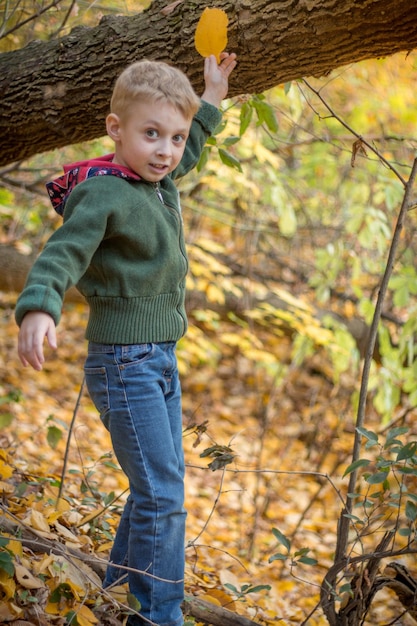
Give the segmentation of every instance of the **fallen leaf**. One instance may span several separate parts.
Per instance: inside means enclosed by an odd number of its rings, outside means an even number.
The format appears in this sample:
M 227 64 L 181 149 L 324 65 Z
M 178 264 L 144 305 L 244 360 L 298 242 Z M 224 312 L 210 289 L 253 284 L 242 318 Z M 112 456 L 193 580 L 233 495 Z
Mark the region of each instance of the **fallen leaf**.
M 11 477 L 13 473 L 13 467 L 5 460 L 0 459 L 0 475 L 3 479 L 7 479 Z
M 93 624 L 97 624 L 98 620 L 95 616 L 93 612 L 85 605 L 81 605 L 76 611 L 77 622 L 79 626 L 90 626 Z
M 20 564 L 15 564 L 15 576 L 20 585 L 27 589 L 36 589 L 43 588 L 44 585 L 40 578 L 35 577 L 27 568 Z
M 10 600 L 8 599 L 13 598 L 15 592 L 16 586 L 15 582 L 13 577 L 8 576 L 4 570 L 0 570 L 0 591 L 1 589 L 3 599 Z
M 6 622 L 10 622 L 15 619 L 17 615 L 22 615 L 24 610 L 11 603 L 2 601 L 0 604 L 0 618 L 2 625 Z
M 54 521 L 53 525 L 60 536 L 71 541 L 74 545 L 75 546 L 79 546 L 80 544 L 79 538 L 73 533 L 68 529 L 57 521 Z
M 32 508 L 29 517 L 24 521 L 34 529 L 50 535 L 50 528 L 48 523 L 43 515 L 38 511 Z
M 15 491 L 15 487 L 11 484 L 7 483 L 3 481 L 0 481 L 0 491 L 2 492 L 11 494 L 12 493 Z
M 109 588 L 107 591 L 117 602 L 120 602 L 126 604 L 127 602 L 127 586 L 125 585 L 117 585 L 119 586 Z

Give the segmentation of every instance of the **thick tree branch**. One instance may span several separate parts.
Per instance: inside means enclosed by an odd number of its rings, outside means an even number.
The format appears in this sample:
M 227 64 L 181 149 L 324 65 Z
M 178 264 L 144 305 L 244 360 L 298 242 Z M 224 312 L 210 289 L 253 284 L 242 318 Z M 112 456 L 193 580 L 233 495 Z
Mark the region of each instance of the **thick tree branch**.
M 133 17 L 107 16 L 94 28 L 77 27 L 66 37 L 48 42 L 34 41 L 23 49 L 0 55 L 0 98 L 2 114 L 0 118 L 0 165 L 24 159 L 37 153 L 102 136 L 105 132 L 104 119 L 108 109 L 109 98 L 115 78 L 126 65 L 140 58 L 155 58 L 171 62 L 186 71 L 198 92 L 202 91 L 202 60 L 194 49 L 194 31 L 207 0 L 183 0 L 168 12 L 163 10 L 170 4 L 169 0 L 155 0 L 147 10 Z M 417 47 L 417 17 L 408 0 L 284 0 L 274 4 L 267 0 L 218 0 L 215 5 L 225 10 L 229 18 L 229 49 L 238 53 L 239 67 L 232 77 L 229 95 L 234 96 L 245 93 L 259 93 L 273 86 L 302 77 L 325 75 L 337 67 L 369 58 L 385 56 Z

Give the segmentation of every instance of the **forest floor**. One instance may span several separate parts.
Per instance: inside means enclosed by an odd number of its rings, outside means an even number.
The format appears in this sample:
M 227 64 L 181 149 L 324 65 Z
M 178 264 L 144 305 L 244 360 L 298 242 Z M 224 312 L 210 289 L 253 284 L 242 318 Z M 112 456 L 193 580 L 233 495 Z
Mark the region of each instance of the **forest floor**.
M 341 380 L 337 388 L 326 376 L 326 368 L 312 357 L 308 366 L 290 368 L 282 384 L 267 388 L 264 375 L 232 348 L 212 366 L 208 363 L 187 369 L 186 354 L 179 345 L 179 357 L 183 375 L 184 443 L 187 463 L 186 494 L 187 511 L 186 590 L 188 595 L 197 595 L 262 624 L 328 624 L 321 610 L 317 608 L 321 582 L 331 564 L 337 535 L 337 522 L 347 487 L 342 475 L 350 462 L 354 425 L 349 399 L 354 381 Z M 82 368 L 86 349 L 84 332 L 88 312 L 83 305 L 67 306 L 59 330 L 58 353 L 50 354 L 42 373 L 20 366 L 16 351 L 17 330 L 14 323 L 12 298 L 1 296 L 0 323 L 0 482 L 4 494 L 0 514 L 53 540 L 106 559 L 128 486 L 112 455 L 111 441 L 85 391 L 76 412 L 63 476 L 66 445 L 83 378 Z M 20 610 L 12 600 L 6 577 L 0 576 L 0 623 L 26 623 L 28 595 L 33 599 L 39 590 L 15 576 L 14 598 L 19 591 Z M 35 577 L 47 582 L 52 567 L 46 556 L 13 547 L 16 559 Z M 368 624 L 386 624 L 401 612 L 395 598 L 383 590 L 370 615 Z M 38 624 L 62 624 L 66 606 L 49 604 Z M 291 543 L 287 559 L 270 557 L 288 552 L 272 530 L 277 529 Z M 314 566 L 300 563 L 295 554 L 304 550 L 318 562 Z M 95 623 L 87 609 L 76 622 L 84 626 Z M 72 569 L 67 571 L 67 583 L 73 576 L 74 590 L 84 586 Z M 283 359 L 288 359 L 289 344 L 284 338 L 280 345 Z M 62 497 L 57 507 L 58 486 L 62 479 Z M 220 468 L 212 470 L 207 466 L 215 460 Z M 401 624 L 412 624 L 405 615 Z

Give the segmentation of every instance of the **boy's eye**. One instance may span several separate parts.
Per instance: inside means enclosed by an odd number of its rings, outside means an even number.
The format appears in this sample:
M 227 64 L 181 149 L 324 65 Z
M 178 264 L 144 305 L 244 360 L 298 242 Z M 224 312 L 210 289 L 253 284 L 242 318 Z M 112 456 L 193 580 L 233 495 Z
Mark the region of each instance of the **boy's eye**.
M 158 132 L 154 129 L 149 129 L 146 131 L 146 135 L 151 138 L 156 138 L 158 136 Z
M 184 135 L 178 134 L 173 137 L 173 141 L 176 143 L 180 143 L 184 141 L 185 141 L 185 139 Z

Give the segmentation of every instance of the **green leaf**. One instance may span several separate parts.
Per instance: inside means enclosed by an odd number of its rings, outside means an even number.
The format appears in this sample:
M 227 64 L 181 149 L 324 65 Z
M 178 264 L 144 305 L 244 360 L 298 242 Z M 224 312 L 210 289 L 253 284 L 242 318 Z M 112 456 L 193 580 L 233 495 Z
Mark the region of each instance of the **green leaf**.
M 249 587 L 246 593 L 257 593 L 264 590 L 271 590 L 271 586 L 267 584 L 259 584 L 261 585 L 250 586 L 249 584 L 248 588 Z
M 289 553 L 291 547 L 291 543 L 289 539 L 280 531 L 276 528 L 272 528 L 272 532 L 274 536 L 280 544 L 284 546 Z
M 366 459 L 359 459 L 354 462 L 347 467 L 343 475 L 343 477 L 344 477 L 351 473 L 360 467 L 364 467 L 370 464 L 370 460 Z
M 384 482 L 387 478 L 388 472 L 377 472 L 374 474 L 372 474 L 366 477 L 365 479 L 368 484 L 379 484 Z
M 49 426 L 47 430 L 47 439 L 48 443 L 52 449 L 55 449 L 60 441 L 62 437 L 62 430 L 55 426 Z
M 313 558 L 307 556 L 311 549 L 307 548 L 302 548 L 294 553 L 294 558 L 299 557 L 296 561 L 298 563 L 304 564 L 311 565 L 317 564 L 317 560 Z
M 14 418 L 13 414 L 6 412 L 0 414 L 0 429 L 8 427 L 12 422 Z
M 340 595 L 348 593 L 351 597 L 353 597 L 353 592 L 351 587 L 351 583 L 346 583 L 340 587 L 339 592 Z
M 378 441 L 378 435 L 372 431 L 366 429 L 362 427 L 358 427 L 356 430 L 369 441 L 376 444 Z
M 248 102 L 244 102 L 241 108 L 240 115 L 240 137 L 244 134 L 248 127 L 251 121 L 253 113 L 253 106 Z
M 389 447 L 392 443 L 401 443 L 397 438 L 402 435 L 407 433 L 410 429 L 407 427 L 398 427 L 390 430 L 387 434 L 385 447 Z
M 414 530 L 413 532 L 410 528 L 401 528 L 398 530 L 398 534 L 401 536 L 406 537 L 410 537 L 413 533 L 414 535 Z
M 354 523 L 364 525 L 364 521 L 362 519 L 355 515 L 351 514 L 345 514 L 342 516 L 353 521 Z M 362 504 L 361 505 L 362 507 Z
M 315 559 L 310 557 L 304 556 L 303 556 L 297 560 L 297 564 L 298 563 L 309 565 L 315 565 L 319 562 Z
M 417 517 L 417 505 L 413 502 L 409 500 L 408 500 L 406 504 L 405 511 L 406 518 L 413 522 L 416 521 Z
M 409 459 L 413 457 L 416 453 L 417 449 L 417 441 L 411 441 L 402 447 L 397 456 L 396 460 L 399 461 Z
M 227 146 L 233 145 L 240 141 L 240 137 L 238 136 L 230 136 L 226 138 L 223 143 L 226 147 Z
M 224 164 L 241 172 L 242 172 L 242 168 L 240 163 L 239 160 L 227 151 L 221 148 L 220 147 L 218 151 L 221 160 Z
M 133 594 L 129 592 L 127 594 L 127 598 L 128 604 L 130 608 L 137 612 L 139 612 L 141 608 L 141 604 L 134 594 Z
M 57 603 L 63 598 L 67 599 L 71 599 L 74 597 L 74 593 L 70 585 L 64 582 L 59 584 L 51 593 L 49 598 L 52 603 Z
M 10 553 L 6 551 L 2 551 L 1 553 L 0 551 L 0 571 L 2 570 L 11 578 L 14 574 L 14 566 L 12 557 Z
M 286 560 L 288 557 L 288 555 L 280 554 L 281 553 L 277 553 L 268 558 L 268 562 L 271 563 L 276 560 Z
M 253 105 L 257 113 L 258 119 L 260 124 L 265 123 L 268 129 L 273 133 L 277 132 L 278 128 L 278 124 L 276 116 L 273 107 L 258 97 L 253 99 Z
M 396 471 L 402 474 L 406 474 L 410 475 L 417 476 L 417 468 L 415 468 L 404 466 L 406 467 L 400 467 L 396 469 Z
M 206 145 L 201 153 L 199 161 L 196 167 L 197 171 L 199 172 L 206 166 L 209 156 L 210 152 L 210 148 Z
M 79 623 L 77 619 L 77 615 L 76 611 L 72 610 L 70 610 L 65 614 L 66 622 L 67 624 L 71 624 L 73 626 L 79 626 Z

